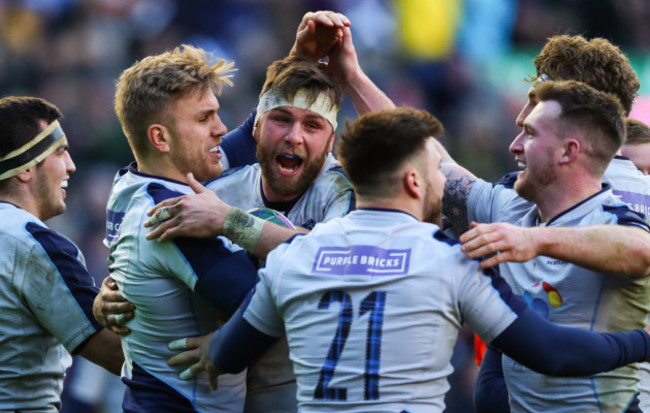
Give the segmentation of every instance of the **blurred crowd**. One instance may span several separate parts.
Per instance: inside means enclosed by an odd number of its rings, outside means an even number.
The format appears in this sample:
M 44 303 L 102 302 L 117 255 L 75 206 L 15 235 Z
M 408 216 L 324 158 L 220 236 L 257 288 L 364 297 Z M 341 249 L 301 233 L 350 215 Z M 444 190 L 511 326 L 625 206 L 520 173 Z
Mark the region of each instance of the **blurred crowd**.
M 514 120 L 525 99 L 528 86 L 523 80 L 534 72 L 533 59 L 549 35 L 564 33 L 606 37 L 627 53 L 641 80 L 641 94 L 650 96 L 650 2 L 643 0 L 0 0 L 0 95 L 35 95 L 55 103 L 65 114 L 62 124 L 70 143 L 70 152 L 77 166 L 68 191 L 68 212 L 48 223 L 75 241 L 82 249 L 91 272 L 99 283 L 107 274 L 105 263 L 107 251 L 103 245 L 105 203 L 115 170 L 131 161 L 129 150 L 113 110 L 114 83 L 121 71 L 138 59 L 187 43 L 198 45 L 220 57 L 237 62 L 233 88 L 226 88 L 220 98 L 222 119 L 229 128 L 235 128 L 251 112 L 263 82 L 266 66 L 289 52 L 299 20 L 306 11 L 329 9 L 345 13 L 352 22 L 352 33 L 362 67 L 397 104 L 425 108 L 442 120 L 447 130 L 443 141 L 457 161 L 470 166 L 477 175 L 493 180 L 515 167 L 507 148 L 517 131 Z M 448 412 L 471 412 L 471 387 L 475 373 L 471 334 L 462 334 L 453 359 L 457 369 L 447 401 Z M 119 396 L 110 395 L 110 389 L 119 391 L 119 380 L 107 382 L 96 373 L 74 366 L 70 380 L 89 374 L 96 379 L 77 382 L 68 407 L 79 400 L 98 411 L 119 411 Z M 340 129 L 344 119 L 356 116 L 351 104 L 347 101 L 339 118 Z M 99 399 L 105 396 L 113 401 L 113 407 L 99 407 Z

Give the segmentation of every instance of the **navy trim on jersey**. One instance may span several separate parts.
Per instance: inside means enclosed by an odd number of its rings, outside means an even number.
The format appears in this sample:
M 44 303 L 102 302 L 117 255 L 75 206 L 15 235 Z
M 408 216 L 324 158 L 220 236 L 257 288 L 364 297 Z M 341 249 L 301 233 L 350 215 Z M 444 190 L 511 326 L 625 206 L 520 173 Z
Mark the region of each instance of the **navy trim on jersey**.
M 617 223 L 620 225 L 641 227 L 643 229 L 650 232 L 650 226 L 646 223 L 644 219 L 644 215 L 640 213 L 630 209 L 627 205 L 617 205 L 613 206 L 603 206 L 603 210 L 608 213 L 615 215 L 617 218 Z
M 368 207 L 362 207 L 357 209 L 361 211 L 364 210 L 372 211 L 391 212 L 395 212 L 404 214 L 409 216 L 417 220 L 417 218 L 411 214 L 403 210 L 397 209 L 388 208 Z
M 180 237 L 172 240 L 192 268 L 198 278 L 194 291 L 198 294 L 209 300 L 212 305 L 229 316 L 234 313 L 241 301 L 257 281 L 257 269 L 243 249 L 234 253 L 225 247 L 221 239 L 201 239 Z
M 442 230 L 438 230 L 433 233 L 433 238 L 437 240 L 438 241 L 445 243 L 451 246 L 455 245 L 460 244 L 460 241 L 445 234 Z
M 131 379 L 124 377 L 121 380 L 127 385 L 123 397 L 122 408 L 125 413 L 162 412 L 194 413 L 198 411 L 192 403 L 178 391 L 159 379 L 149 373 L 135 362 L 133 362 L 132 377 Z
M 552 218 L 547 222 L 547 226 L 549 226 L 560 217 L 566 214 L 575 209 L 579 206 L 585 203 L 591 199 L 597 196 L 606 191 L 611 189 L 611 186 L 608 184 L 602 184 L 601 190 L 588 197 L 577 203 L 571 207 L 561 212 Z
M 517 178 L 519 171 L 514 171 L 506 174 L 497 181 L 493 186 L 500 185 L 501 185 L 507 188 L 512 189 L 514 188 L 514 184 L 517 179 Z
M 650 337 L 642 329 L 624 333 L 598 333 L 556 325 L 541 317 L 536 311 L 524 304 L 526 308 L 518 313 L 518 318 L 490 343 L 492 345 L 516 361 L 541 374 L 565 377 L 590 375 L 603 371 L 608 371 L 624 365 L 646 359 L 650 356 Z M 522 298 L 512 295 L 513 300 L 523 302 Z M 553 346 L 549 345 L 549 340 L 552 336 Z
M 77 303 L 79 307 L 95 330 L 98 331 L 104 328 L 94 318 L 92 310 L 94 300 L 99 291 L 94 285 L 93 279 L 78 257 L 79 252 L 76 246 L 70 241 L 55 231 L 32 222 L 28 222 L 25 226 L 26 230 L 41 246 L 50 259 Z
M 256 113 L 256 105 L 246 120 L 239 126 L 225 135 L 222 140 L 221 147 L 228 160 L 229 168 L 237 167 L 254 164 L 258 162 L 257 155 L 257 143 L 252 135 Z
M 265 353 L 275 342 L 278 338 L 267 335 L 256 329 L 243 317 L 244 313 L 247 308 L 254 291 L 251 291 L 251 294 L 247 297 L 234 315 L 212 337 L 209 344 L 209 353 L 210 359 L 218 370 L 232 374 L 239 373 Z
M 198 279 L 194 291 L 209 300 L 212 305 L 219 310 L 229 315 L 235 311 L 240 301 L 255 284 L 257 280 L 257 270 L 243 249 L 234 253 L 224 245 L 224 241 L 219 238 L 196 238 L 180 237 L 172 240 L 175 245 L 191 267 Z M 148 194 L 156 204 L 166 199 L 184 194 L 171 190 L 158 182 L 151 182 L 146 189 Z
M 176 180 L 169 178 L 148 174 L 137 170 L 137 162 L 132 162 L 128 167 L 127 171 L 139 176 L 159 180 L 167 181 L 167 182 L 189 186 L 187 183 Z M 161 184 L 153 183 L 149 185 L 159 185 L 160 187 L 164 187 Z M 173 196 L 185 195 L 179 192 L 178 195 Z

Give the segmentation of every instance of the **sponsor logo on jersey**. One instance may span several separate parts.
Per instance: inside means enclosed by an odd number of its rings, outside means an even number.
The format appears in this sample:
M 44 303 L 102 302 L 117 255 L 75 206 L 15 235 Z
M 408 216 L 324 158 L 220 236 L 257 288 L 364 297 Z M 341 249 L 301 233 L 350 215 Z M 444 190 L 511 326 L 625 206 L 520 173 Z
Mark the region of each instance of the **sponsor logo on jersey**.
M 124 218 L 125 214 L 124 212 L 118 212 L 110 210 L 107 211 L 106 234 L 106 239 L 108 242 L 112 242 L 116 241 L 119 237 L 121 223 Z
M 313 265 L 312 272 L 320 274 L 345 275 L 355 274 L 358 275 L 399 275 L 408 273 L 408 266 L 411 250 L 409 249 L 384 249 L 376 246 L 360 245 L 356 245 L 348 248 L 338 247 L 321 247 L 318 251 Z

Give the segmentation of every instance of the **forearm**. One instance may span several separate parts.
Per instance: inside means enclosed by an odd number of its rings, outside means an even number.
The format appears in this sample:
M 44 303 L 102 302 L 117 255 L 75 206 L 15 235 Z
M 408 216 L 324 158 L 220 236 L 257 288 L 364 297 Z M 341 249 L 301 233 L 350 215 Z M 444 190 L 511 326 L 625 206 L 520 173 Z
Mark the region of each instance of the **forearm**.
M 238 373 L 251 364 L 265 352 L 275 342 L 276 338 L 267 335 L 256 329 L 242 317 L 247 303 L 244 303 L 231 319 L 214 334 L 209 344 L 209 352 L 210 360 L 219 371 L 233 374 Z
M 528 306 L 518 314 L 518 318 L 490 344 L 518 362 L 542 374 L 557 376 L 584 376 L 614 369 L 632 363 L 647 360 L 650 355 L 650 337 L 647 332 L 640 330 L 623 333 L 597 333 L 555 325 L 540 316 Z M 549 336 L 553 338 L 549 343 Z
M 570 262 L 595 271 L 618 274 L 633 277 L 642 277 L 650 275 L 650 234 L 640 228 L 618 225 L 601 225 L 597 226 L 575 227 L 548 227 L 540 228 L 536 237 L 538 244 L 538 254 Z
M 223 228 L 223 235 L 249 252 L 261 259 L 266 259 L 267 254 L 281 243 L 287 240 L 301 231 L 284 227 L 251 215 L 235 207 L 231 207 L 228 212 L 224 221 Z
M 348 95 L 355 107 L 359 115 L 380 110 L 396 108 L 394 102 L 378 87 L 372 81 L 362 70 L 357 70 L 355 74 L 346 80 L 344 87 L 344 92 Z

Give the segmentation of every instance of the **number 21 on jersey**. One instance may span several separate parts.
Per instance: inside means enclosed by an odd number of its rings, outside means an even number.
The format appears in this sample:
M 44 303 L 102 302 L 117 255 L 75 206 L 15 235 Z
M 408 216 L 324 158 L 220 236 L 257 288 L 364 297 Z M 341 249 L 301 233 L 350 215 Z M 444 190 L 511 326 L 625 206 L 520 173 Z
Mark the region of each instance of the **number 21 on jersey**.
M 340 303 L 340 307 L 337 328 L 329 349 L 325 362 L 321 369 L 318 383 L 314 391 L 314 399 L 341 401 L 347 401 L 347 388 L 329 386 L 351 330 L 352 323 L 367 319 L 365 362 L 364 375 L 364 400 L 379 400 L 379 374 L 383 318 L 386 299 L 386 292 L 378 291 L 371 291 L 361 302 L 357 317 L 355 319 L 352 300 L 349 294 L 340 290 L 334 290 L 326 293 L 322 296 L 318 304 L 318 310 L 331 310 L 332 303 Z

